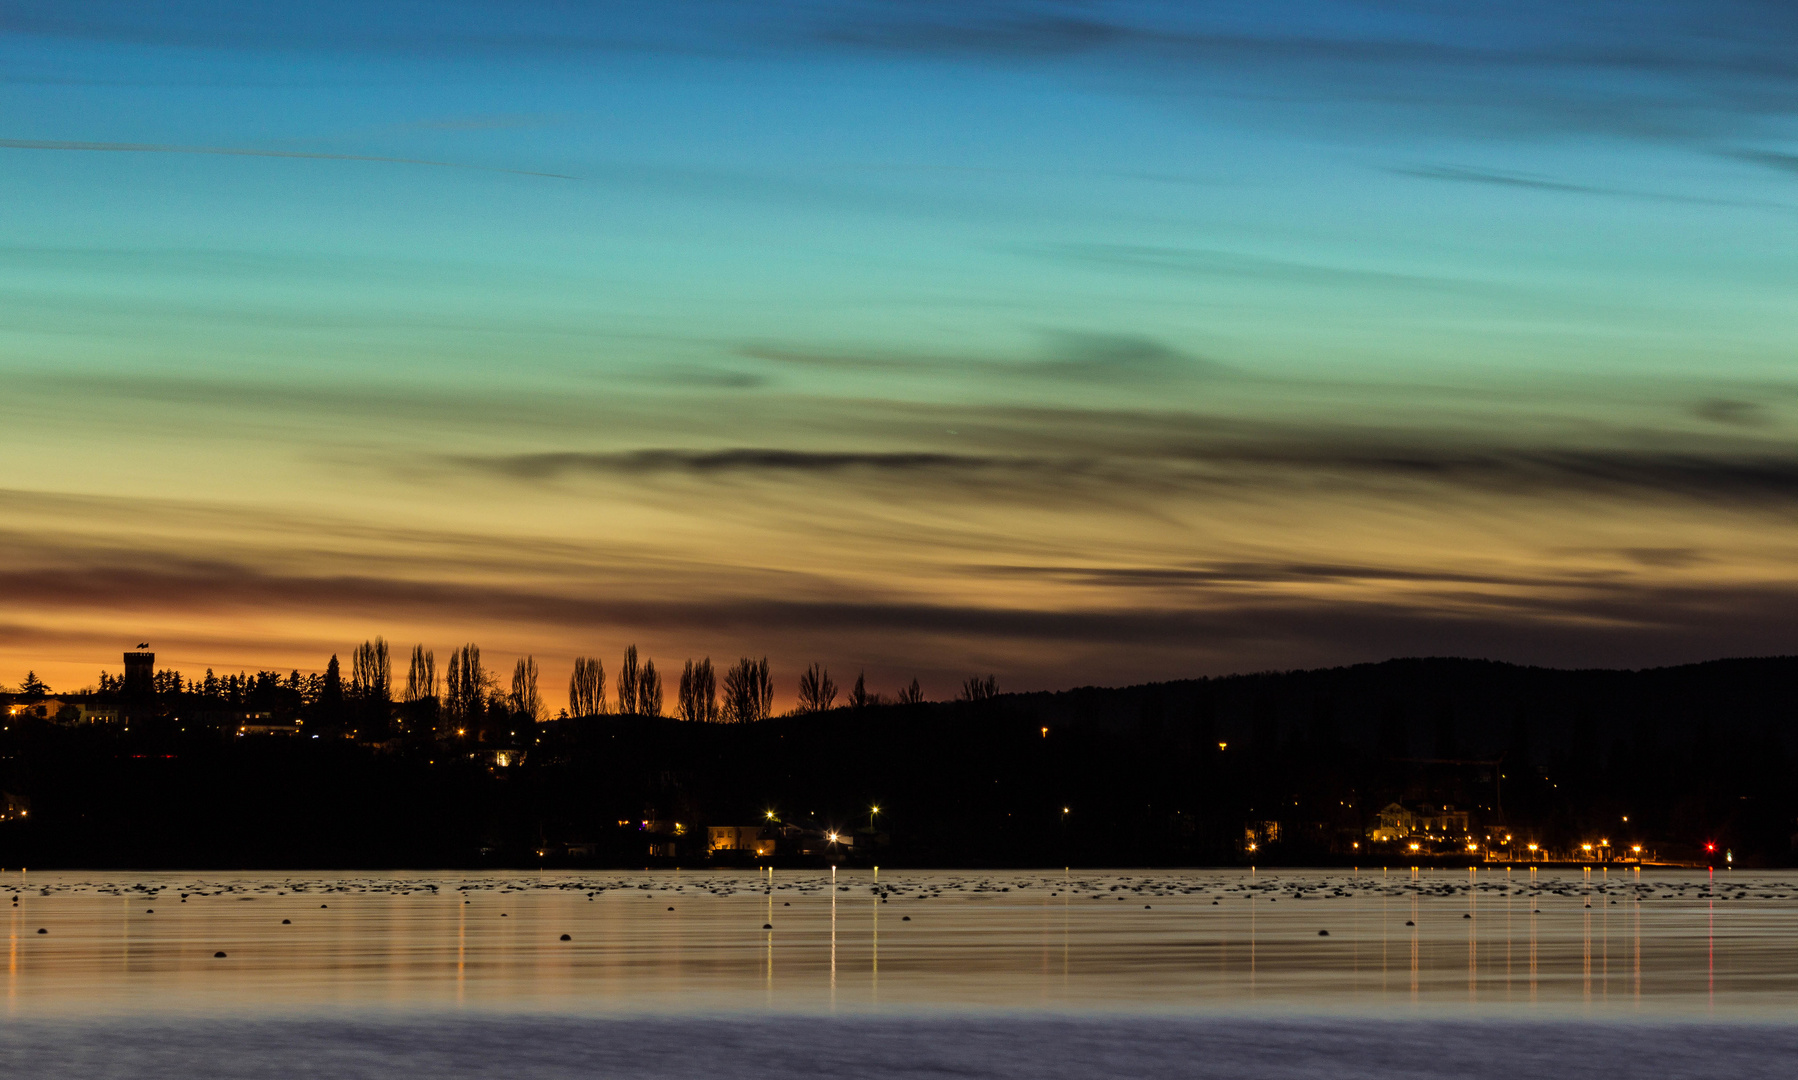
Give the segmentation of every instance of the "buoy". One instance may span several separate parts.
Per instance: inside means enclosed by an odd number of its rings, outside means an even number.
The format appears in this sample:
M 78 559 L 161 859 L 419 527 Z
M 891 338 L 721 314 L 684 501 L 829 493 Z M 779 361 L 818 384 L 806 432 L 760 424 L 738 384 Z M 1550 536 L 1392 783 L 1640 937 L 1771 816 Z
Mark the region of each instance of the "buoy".
M 282 922 L 283 925 L 291 925 L 291 920 L 287 919 L 283 919 Z
M 154 914 L 154 909 L 146 909 L 146 914 Z
M 909 916 L 903 916 L 901 921 L 911 921 Z
M 1415 926 L 1414 921 L 1408 920 L 1405 923 L 1406 926 Z
M 670 906 L 665 910 L 671 911 L 675 911 L 674 907 Z
M 35 932 L 40 935 L 46 935 L 48 929 L 40 928 Z
M 1151 905 L 1144 904 L 1144 909 L 1146 910 L 1151 909 Z
M 227 954 L 223 951 L 219 951 L 214 953 L 214 958 L 226 958 Z
M 322 904 L 320 905 L 321 909 L 328 908 L 328 904 Z
M 1471 914 L 1465 914 L 1464 912 L 1463 917 L 1465 919 L 1471 919 Z
M 1318 930 L 1318 936 L 1322 936 L 1325 937 L 1330 936 L 1328 930 Z
M 560 940 L 565 942 L 567 941 L 571 941 L 572 939 L 570 935 L 565 933 L 560 936 Z

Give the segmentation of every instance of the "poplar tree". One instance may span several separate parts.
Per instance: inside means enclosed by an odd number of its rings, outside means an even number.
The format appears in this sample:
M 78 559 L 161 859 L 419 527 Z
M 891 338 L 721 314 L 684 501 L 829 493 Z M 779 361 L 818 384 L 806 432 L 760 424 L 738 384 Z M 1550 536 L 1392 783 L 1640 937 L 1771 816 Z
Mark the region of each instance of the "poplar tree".
M 576 717 L 598 715 L 606 712 L 605 675 L 602 663 L 596 658 L 576 657 L 569 687 L 569 714 Z
M 655 717 L 661 717 L 663 705 L 663 690 L 660 678 L 652 659 L 645 661 L 638 683 L 636 712 L 640 715 Z
M 424 649 L 423 645 L 415 645 L 411 653 L 405 695 L 406 702 L 418 702 L 437 697 L 437 680 L 433 653 Z
M 984 677 L 971 676 L 963 682 L 958 699 L 964 701 L 979 701 L 988 700 L 998 695 L 996 676 L 990 674 Z
M 800 712 L 821 712 L 830 709 L 833 705 L 837 690 L 826 669 L 814 662 L 800 678 L 798 692 L 798 708 Z
M 636 645 L 627 646 L 617 680 L 617 690 L 618 712 L 626 714 L 633 714 L 637 712 L 638 685 L 640 674 Z
M 752 722 L 767 718 L 771 714 L 773 692 L 768 663 L 765 657 L 758 662 L 744 656 L 726 674 L 724 682 L 724 717 L 727 721 L 741 723 Z
M 446 706 L 451 719 L 466 723 L 478 720 L 483 709 L 487 678 L 481 663 L 479 647 L 470 643 L 451 654 L 446 680 Z
M 352 696 L 363 701 L 373 703 L 383 703 L 391 700 L 391 681 L 388 643 L 383 638 L 377 637 L 372 641 L 365 641 L 353 652 L 352 675 Z
M 542 704 L 538 689 L 538 668 L 532 655 L 517 659 L 513 672 L 508 703 L 513 713 L 524 716 L 534 723 L 541 718 Z
M 679 685 L 678 714 L 681 719 L 700 722 L 714 722 L 720 719 L 713 665 L 708 657 L 698 663 L 688 660 L 681 675 Z

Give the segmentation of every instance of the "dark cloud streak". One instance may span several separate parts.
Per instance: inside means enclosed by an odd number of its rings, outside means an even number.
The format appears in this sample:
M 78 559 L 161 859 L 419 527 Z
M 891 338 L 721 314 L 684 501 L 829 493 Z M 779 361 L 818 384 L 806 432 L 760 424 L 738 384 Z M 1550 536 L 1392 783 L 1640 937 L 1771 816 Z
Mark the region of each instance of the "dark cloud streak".
M 852 482 L 859 473 L 889 483 L 933 484 L 980 478 L 993 485 L 1089 482 L 1124 492 L 1165 493 L 1171 490 L 1254 489 L 1332 477 L 1383 485 L 1402 484 L 1525 496 L 1589 495 L 1650 496 L 1737 505 L 1785 505 L 1798 501 L 1798 454 L 1765 452 L 1482 447 L 1300 438 L 1282 438 L 1170 444 L 1127 451 L 1072 453 L 949 453 L 921 450 L 807 450 L 767 447 L 704 449 L 657 448 L 615 452 L 561 452 L 445 458 L 455 468 L 513 479 L 546 480 L 583 475 L 637 476 L 678 474 L 702 479 L 729 476 L 839 476 Z

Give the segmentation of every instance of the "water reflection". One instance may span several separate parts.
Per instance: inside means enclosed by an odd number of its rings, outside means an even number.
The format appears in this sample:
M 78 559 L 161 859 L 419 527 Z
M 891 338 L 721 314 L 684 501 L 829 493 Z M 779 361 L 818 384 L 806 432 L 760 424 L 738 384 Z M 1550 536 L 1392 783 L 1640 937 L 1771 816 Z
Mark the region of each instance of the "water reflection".
M 847 1011 L 946 1007 L 1396 1011 L 1575 1009 L 1593 1016 L 1637 1011 L 1789 1017 L 1798 997 L 1798 877 L 1734 875 L 1727 890 L 1703 874 L 1514 872 L 1501 868 L 1470 871 L 1088 873 L 673 872 L 662 874 L 124 876 L 5 874 L 0 899 L 9 903 L 5 1010 L 19 1016 L 35 1010 L 413 1006 L 601 1010 L 748 1008 Z M 1629 993 L 1611 996 L 1612 935 L 1628 934 Z

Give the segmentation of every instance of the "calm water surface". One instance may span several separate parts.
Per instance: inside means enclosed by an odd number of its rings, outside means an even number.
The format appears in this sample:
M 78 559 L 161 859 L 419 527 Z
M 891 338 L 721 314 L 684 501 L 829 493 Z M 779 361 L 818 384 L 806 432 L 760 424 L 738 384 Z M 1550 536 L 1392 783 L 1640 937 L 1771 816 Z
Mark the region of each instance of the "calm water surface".
M 1689 872 L 1375 871 L 1210 871 L 1151 873 L 662 872 L 637 874 L 133 875 L 5 872 L 0 881 L 6 932 L 3 1007 L 10 1017 L 172 1013 L 264 1016 L 335 1010 L 459 1010 L 569 1014 L 759 1012 L 902 1014 L 947 1010 L 1302 1015 L 1798 1021 L 1798 876 Z

